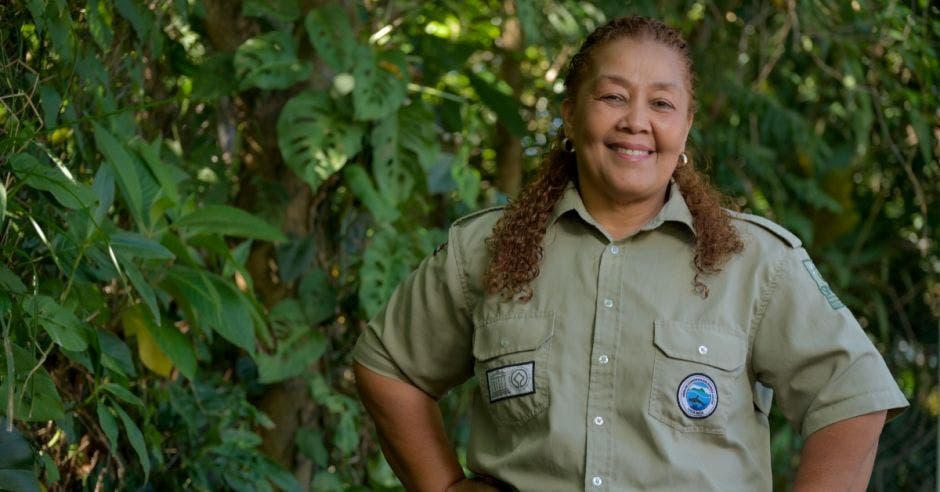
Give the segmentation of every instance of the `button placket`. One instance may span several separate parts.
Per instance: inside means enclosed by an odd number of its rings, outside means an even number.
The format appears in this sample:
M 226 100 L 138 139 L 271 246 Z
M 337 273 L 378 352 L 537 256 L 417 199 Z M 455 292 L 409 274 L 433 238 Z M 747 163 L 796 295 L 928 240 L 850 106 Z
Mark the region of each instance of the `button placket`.
M 600 256 L 597 287 L 598 310 L 594 322 L 592 352 L 594 361 L 591 365 L 588 384 L 586 467 L 585 486 L 596 488 L 606 485 L 605 479 L 610 467 L 613 436 L 604 415 L 609 415 L 614 409 L 614 365 L 610 364 L 612 356 L 616 354 L 619 335 L 619 302 L 621 294 L 621 271 L 626 251 L 622 247 L 615 245 L 608 245 Z

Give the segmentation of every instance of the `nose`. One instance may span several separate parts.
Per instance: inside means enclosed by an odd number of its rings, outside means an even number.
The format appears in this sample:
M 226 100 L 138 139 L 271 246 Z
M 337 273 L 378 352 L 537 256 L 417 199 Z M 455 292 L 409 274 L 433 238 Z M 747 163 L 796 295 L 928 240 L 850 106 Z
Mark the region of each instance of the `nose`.
M 632 98 L 624 107 L 624 111 L 618 122 L 618 129 L 632 134 L 650 132 L 650 127 L 649 108 L 637 98 Z

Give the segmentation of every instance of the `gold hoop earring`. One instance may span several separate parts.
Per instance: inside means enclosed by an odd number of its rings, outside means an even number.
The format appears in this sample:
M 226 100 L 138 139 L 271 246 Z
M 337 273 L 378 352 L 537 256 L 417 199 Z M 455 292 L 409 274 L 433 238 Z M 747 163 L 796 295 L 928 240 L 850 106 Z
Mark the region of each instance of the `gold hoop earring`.
M 688 156 L 685 152 L 681 152 L 679 155 L 680 161 L 680 166 L 684 166 L 688 164 L 689 160 Z
M 568 153 L 574 153 L 575 151 L 574 146 L 570 139 L 566 137 L 564 137 L 562 141 L 562 146 L 564 151 Z

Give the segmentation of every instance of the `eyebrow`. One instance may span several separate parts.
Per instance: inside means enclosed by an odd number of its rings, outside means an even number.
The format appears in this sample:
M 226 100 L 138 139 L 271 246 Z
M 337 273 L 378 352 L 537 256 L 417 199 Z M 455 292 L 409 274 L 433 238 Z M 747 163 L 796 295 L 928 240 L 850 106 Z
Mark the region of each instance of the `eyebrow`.
M 629 87 L 633 85 L 630 81 L 618 75 L 599 75 L 596 81 L 604 80 L 608 80 L 618 85 Z M 663 90 L 680 90 L 681 86 L 677 83 L 672 81 L 657 81 L 652 84 L 654 89 Z

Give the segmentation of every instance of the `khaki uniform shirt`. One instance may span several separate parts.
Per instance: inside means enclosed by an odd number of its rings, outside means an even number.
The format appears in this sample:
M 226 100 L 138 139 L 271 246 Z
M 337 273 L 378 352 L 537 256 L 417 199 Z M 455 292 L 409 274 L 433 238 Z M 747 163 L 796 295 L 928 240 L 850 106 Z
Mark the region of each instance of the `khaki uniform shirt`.
M 408 382 L 436 398 L 475 374 L 478 385 L 472 409 L 468 464 L 472 471 L 494 477 L 521 490 L 771 490 L 771 468 L 768 418 L 772 397 L 803 437 L 829 424 L 858 415 L 908 405 L 882 359 L 850 313 L 825 283 L 795 236 L 764 218 L 731 212 L 745 244 L 744 252 L 731 258 L 718 274 L 702 277 L 710 292 L 704 300 L 693 288 L 692 242 L 695 233 L 687 206 L 675 187 L 661 212 L 632 237 L 612 242 L 587 212 L 573 185 L 559 202 L 543 242 L 543 259 L 530 302 L 507 301 L 484 292 L 481 279 L 489 260 L 484 242 L 501 213 L 498 209 L 471 214 L 452 225 L 446 247 L 424 260 L 363 334 L 354 352 L 355 360 L 378 373 Z

